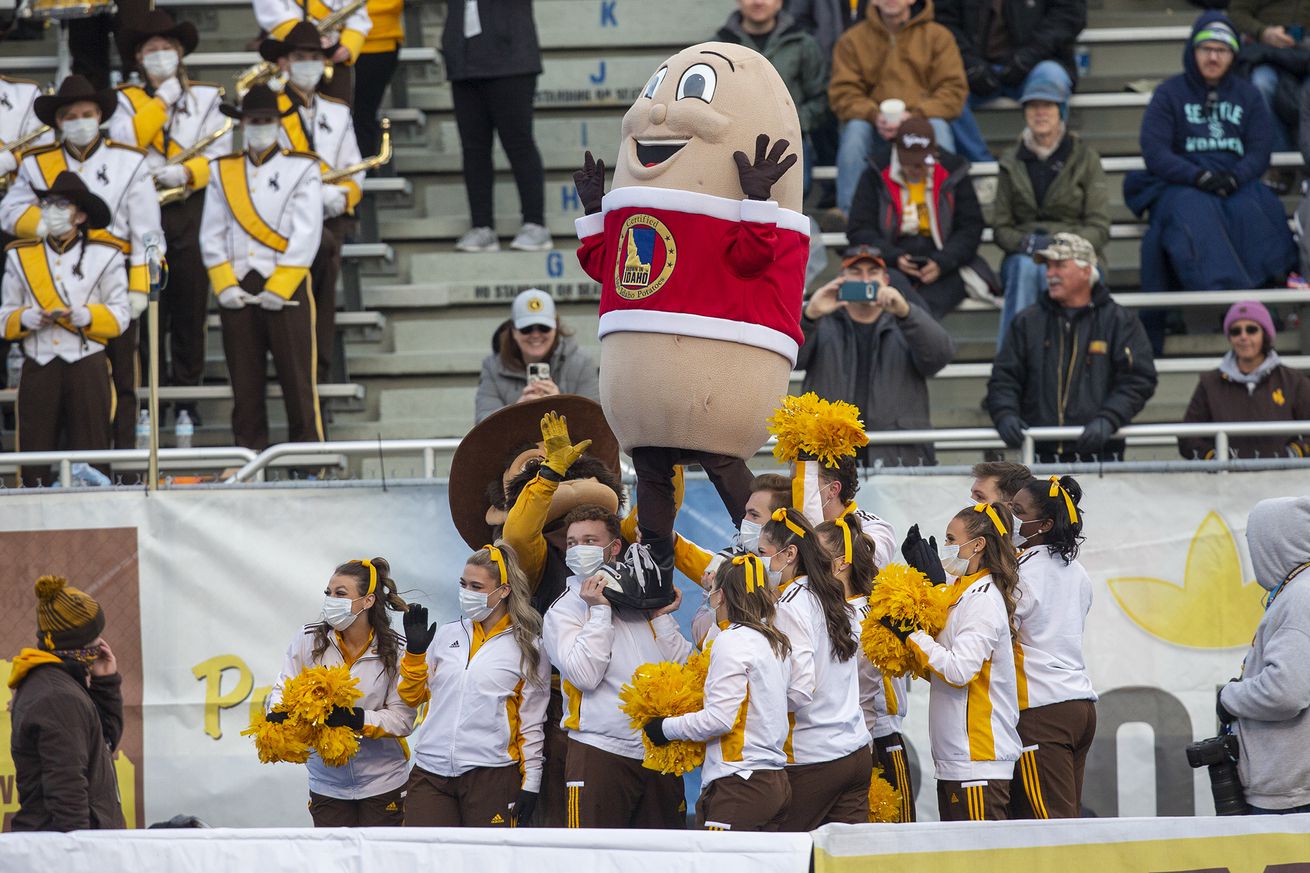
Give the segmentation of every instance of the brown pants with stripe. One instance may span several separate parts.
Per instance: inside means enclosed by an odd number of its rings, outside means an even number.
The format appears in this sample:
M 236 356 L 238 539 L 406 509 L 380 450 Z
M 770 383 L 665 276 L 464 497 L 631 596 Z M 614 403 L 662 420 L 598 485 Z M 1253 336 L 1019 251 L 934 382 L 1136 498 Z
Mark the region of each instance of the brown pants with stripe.
M 315 827 L 399 827 L 404 823 L 406 799 L 404 788 L 399 788 L 371 797 L 354 800 L 334 798 L 310 792 L 309 810 Z
M 901 794 L 901 822 L 912 822 L 917 820 L 916 816 L 914 788 L 910 769 L 906 758 L 904 742 L 900 733 L 895 733 L 874 739 L 874 751 L 877 763 L 882 769 L 881 777 Z
M 1011 780 L 972 780 L 967 782 L 939 780 L 937 784 L 939 815 L 941 821 L 981 821 L 1007 820 L 1011 788 Z
M 785 772 L 791 788 L 791 803 L 781 823 L 781 830 L 791 832 L 808 832 L 828 823 L 867 823 L 869 814 L 868 793 L 873 767 L 873 754 L 868 746 L 841 758 L 823 763 L 787 766 Z
M 1025 710 L 1020 713 L 1018 731 L 1025 748 L 1016 768 L 1011 803 L 1011 817 L 1019 819 L 1075 818 L 1081 817 L 1081 799 L 1085 762 L 1095 735 L 1096 711 L 1094 701 L 1074 700 Z
M 141 364 L 138 347 L 139 321 L 132 320 L 121 335 L 108 341 L 105 352 L 110 365 L 116 402 L 112 425 L 113 447 L 119 449 L 135 449 L 135 427 L 140 408 L 137 398 L 137 391 L 141 381 Z
M 407 787 L 404 822 L 405 827 L 510 827 L 512 809 L 521 786 L 522 778 L 517 764 L 503 767 L 476 768 L 456 777 L 444 777 L 429 772 L 417 766 L 413 767 Z
M 682 777 L 665 775 L 643 767 L 641 760 L 620 756 L 569 738 L 565 773 L 567 794 L 566 826 L 572 828 L 625 828 L 684 829 L 686 822 L 686 809 Z
M 240 309 L 220 309 L 224 351 L 233 393 L 232 426 L 237 445 L 259 451 L 267 447 L 270 441 L 266 404 L 267 358 L 271 354 L 283 395 L 288 423 L 288 440 L 294 442 L 317 442 L 323 439 L 315 376 L 315 312 L 313 299 L 303 283 L 290 299 L 298 306 L 288 306 L 279 311 L 267 311 L 253 304 Z M 252 271 L 240 284 L 249 293 L 260 293 L 264 280 Z
M 784 770 L 758 770 L 751 773 L 749 779 L 734 774 L 716 779 L 704 787 L 696 805 L 696 826 L 708 830 L 757 831 L 775 832 L 780 830 L 791 802 L 791 785 Z
M 92 450 L 111 448 L 111 412 L 113 401 L 113 390 L 106 357 L 103 353 L 94 353 L 71 363 L 56 357 L 43 366 L 28 358 L 24 361 L 18 394 L 16 416 L 17 423 L 16 448 L 21 451 Z M 48 467 L 25 467 L 20 472 L 24 487 L 35 487 L 52 484 L 57 478 Z M 70 334 L 70 341 L 77 342 Z

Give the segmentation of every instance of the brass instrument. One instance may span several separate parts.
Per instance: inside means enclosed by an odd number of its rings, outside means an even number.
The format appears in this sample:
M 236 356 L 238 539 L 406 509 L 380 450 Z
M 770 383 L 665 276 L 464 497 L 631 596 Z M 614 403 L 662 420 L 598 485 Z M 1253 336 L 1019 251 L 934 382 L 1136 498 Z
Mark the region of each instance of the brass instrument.
M 22 157 L 21 153 L 25 148 L 50 130 L 49 126 L 43 125 L 10 143 L 0 143 L 0 151 L 8 151 L 12 153 L 16 161 L 21 162 Z M 17 171 L 0 176 L 0 192 L 6 191 L 12 183 Z
M 278 73 L 277 65 L 268 61 L 261 61 L 248 68 L 237 77 L 235 85 L 238 96 L 243 97 L 253 85 L 266 83 Z M 315 26 L 321 35 L 338 29 L 344 21 L 365 5 L 366 0 L 354 0 L 319 21 L 315 22 Z M 330 66 L 324 72 L 325 80 L 329 78 Z
M 223 126 L 198 140 L 194 144 L 166 159 L 165 164 L 170 165 L 180 165 L 202 153 L 208 147 L 233 129 L 233 123 L 230 119 L 225 122 Z M 158 201 L 161 206 L 183 201 L 192 191 L 186 184 L 157 190 Z
M 378 153 L 357 163 L 323 174 L 322 179 L 322 184 L 333 184 L 361 172 L 367 171 L 387 164 L 392 159 L 392 149 L 390 131 L 390 120 L 384 117 L 381 121 L 381 141 Z

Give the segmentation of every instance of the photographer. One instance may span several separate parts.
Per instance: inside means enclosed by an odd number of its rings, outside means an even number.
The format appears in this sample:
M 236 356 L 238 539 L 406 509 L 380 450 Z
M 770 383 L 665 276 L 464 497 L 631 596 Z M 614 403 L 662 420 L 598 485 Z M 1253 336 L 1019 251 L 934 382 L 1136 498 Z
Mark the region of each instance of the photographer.
M 917 292 L 891 286 L 885 262 L 877 247 L 859 246 L 846 250 L 840 275 L 814 293 L 804 309 L 801 323 L 805 338 L 796 366 L 806 371 L 802 392 L 813 391 L 824 399 L 848 401 L 860 408 L 865 426 L 874 431 L 931 428 L 926 380 L 949 363 L 956 349 L 950 336 L 930 314 Z M 863 450 L 863 463 L 893 466 L 937 463 L 932 446 L 926 444 L 870 446 Z
M 1247 540 L 1256 581 L 1269 592 L 1264 615 L 1243 665 L 1242 676 L 1223 687 L 1216 702 L 1220 721 L 1234 726 L 1240 747 L 1238 771 L 1252 814 L 1285 814 L 1310 812 L 1310 766 L 1304 753 L 1310 742 L 1310 674 L 1304 667 L 1310 657 L 1310 520 L 1310 497 L 1289 497 L 1263 500 L 1252 509 L 1247 521 Z

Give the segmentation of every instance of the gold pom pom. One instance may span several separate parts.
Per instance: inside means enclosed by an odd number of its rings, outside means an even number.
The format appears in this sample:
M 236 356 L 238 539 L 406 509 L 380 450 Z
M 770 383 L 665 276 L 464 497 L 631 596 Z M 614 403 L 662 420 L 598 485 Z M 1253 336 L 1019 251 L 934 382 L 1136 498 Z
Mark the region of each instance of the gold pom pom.
M 881 766 L 875 764 L 868 793 L 869 807 L 869 823 L 895 823 L 901 821 L 901 813 L 902 799 L 901 792 L 884 779 L 882 775 L 884 771 Z
M 358 687 L 358 681 L 345 665 L 307 667 L 285 685 L 281 702 L 273 710 L 287 713 L 287 719 L 279 723 L 269 723 L 262 712 L 256 713 L 249 728 L 241 734 L 253 736 L 261 762 L 306 763 L 312 748 L 327 765 L 337 767 L 344 765 L 359 749 L 359 739 L 349 727 L 326 727 L 323 722 L 335 707 L 350 708 L 363 694 Z
M 348 727 L 319 728 L 314 745 L 324 763 L 333 767 L 343 766 L 359 750 L 359 740 L 352 729 Z
M 667 662 L 645 664 L 637 668 L 630 683 L 624 685 L 620 691 L 621 710 L 629 716 L 631 726 L 640 731 L 653 718 L 677 716 L 697 711 L 703 707 L 704 685 L 709 663 L 709 646 L 702 652 L 691 656 L 685 665 Z M 705 743 L 675 740 L 661 747 L 654 746 L 643 733 L 645 755 L 642 766 L 666 774 L 681 775 L 704 763 Z
M 54 575 L 43 575 L 35 581 L 35 594 L 39 601 L 46 602 L 53 600 L 68 584 L 65 577 Z
M 362 694 L 358 687 L 358 681 L 345 665 L 308 667 L 289 682 L 283 691 L 282 704 L 293 717 L 310 724 L 321 725 L 335 707 L 350 708 Z
M 868 604 L 869 610 L 861 628 L 861 644 L 867 657 L 884 675 L 898 677 L 912 673 L 922 676 L 926 667 L 915 652 L 881 624 L 880 619 L 889 615 L 904 628 L 917 627 L 932 635 L 939 633 L 945 624 L 949 607 L 949 587 L 933 586 L 921 572 L 904 564 L 892 563 L 881 569 L 875 580 Z
M 868 445 L 868 438 L 857 406 L 841 401 L 830 401 L 820 398 L 812 391 L 800 396 L 788 396 L 768 421 L 769 431 L 777 440 L 773 450 L 775 458 L 781 462 L 791 463 L 805 456 L 820 459 L 827 467 L 836 467 L 840 458 L 854 455 L 856 449 Z
M 282 762 L 304 764 L 308 759 L 314 733 L 312 727 L 290 720 L 278 723 L 269 722 L 261 709 L 254 713 L 249 729 L 241 732 L 241 736 L 253 736 L 259 758 L 262 763 L 275 763 Z

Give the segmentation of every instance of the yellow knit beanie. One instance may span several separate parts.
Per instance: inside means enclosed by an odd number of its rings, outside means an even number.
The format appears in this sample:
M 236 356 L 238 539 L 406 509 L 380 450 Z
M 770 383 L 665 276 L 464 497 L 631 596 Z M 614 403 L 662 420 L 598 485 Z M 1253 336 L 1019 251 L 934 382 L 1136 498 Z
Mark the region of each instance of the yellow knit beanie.
M 45 575 L 36 580 L 38 645 L 48 651 L 85 648 L 100 636 L 105 626 L 104 614 L 96 600 L 81 590 L 69 586 L 64 576 Z

